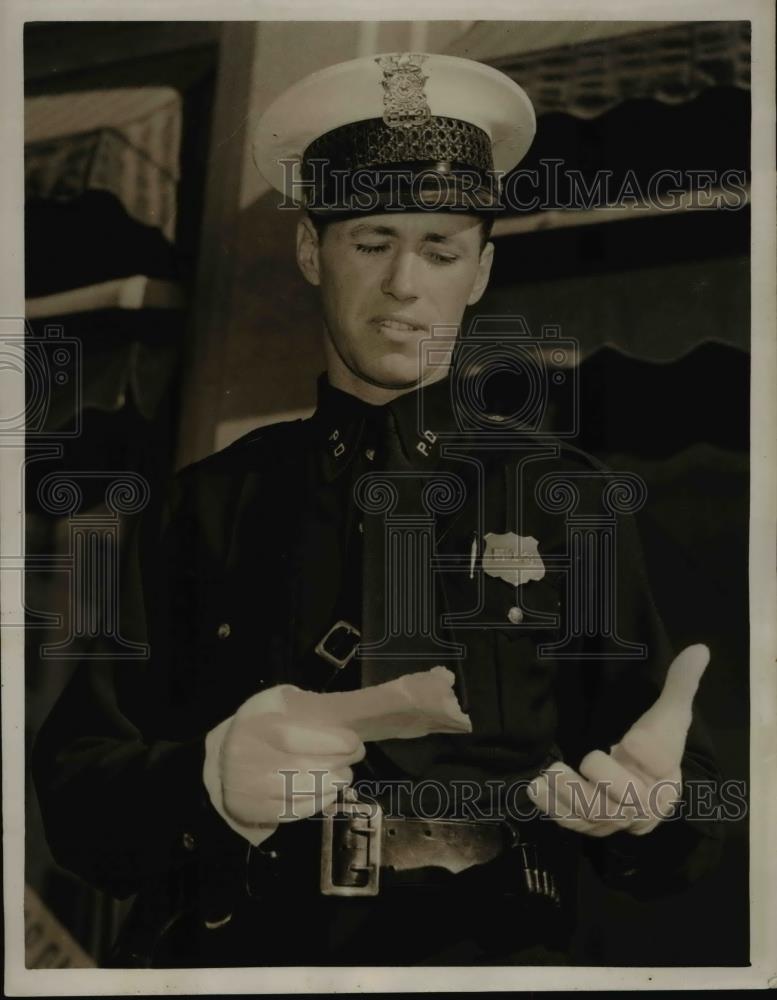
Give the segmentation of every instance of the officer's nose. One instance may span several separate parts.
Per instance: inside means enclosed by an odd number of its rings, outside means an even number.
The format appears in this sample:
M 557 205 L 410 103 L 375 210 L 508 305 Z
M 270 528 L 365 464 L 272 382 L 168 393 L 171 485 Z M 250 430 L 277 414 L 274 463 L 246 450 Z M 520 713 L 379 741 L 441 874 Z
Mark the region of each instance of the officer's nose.
M 417 282 L 418 278 L 417 269 L 418 261 L 416 256 L 412 251 L 394 253 L 388 262 L 387 270 L 381 286 L 384 293 L 402 301 L 418 298 Z

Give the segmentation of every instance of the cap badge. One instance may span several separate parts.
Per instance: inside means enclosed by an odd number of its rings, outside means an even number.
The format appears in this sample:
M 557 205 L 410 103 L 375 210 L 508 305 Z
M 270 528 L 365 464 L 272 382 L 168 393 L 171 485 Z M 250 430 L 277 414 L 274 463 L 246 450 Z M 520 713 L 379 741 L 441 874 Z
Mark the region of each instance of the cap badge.
M 531 580 L 541 581 L 545 574 L 545 566 L 538 550 L 538 541 L 532 536 L 521 536 L 511 532 L 504 534 L 488 533 L 483 537 L 486 545 L 481 564 L 486 574 L 505 581 L 516 587 Z
M 426 124 L 431 119 L 431 111 L 424 92 L 424 85 L 428 78 L 422 74 L 422 64 L 427 56 L 422 54 L 407 53 L 399 55 L 382 56 L 375 59 L 383 71 L 384 108 L 383 121 L 390 127 L 414 126 Z

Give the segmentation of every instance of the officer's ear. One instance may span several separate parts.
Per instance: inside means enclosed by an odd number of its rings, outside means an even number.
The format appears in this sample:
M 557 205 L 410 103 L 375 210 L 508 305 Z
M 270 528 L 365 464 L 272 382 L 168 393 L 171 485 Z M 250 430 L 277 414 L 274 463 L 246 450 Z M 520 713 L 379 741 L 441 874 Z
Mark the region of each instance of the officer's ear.
M 481 297 L 487 287 L 493 262 L 494 244 L 489 241 L 483 248 L 480 255 L 477 273 L 467 303 L 469 305 L 476 303 Z
M 303 275 L 309 283 L 315 286 L 320 285 L 319 236 L 315 227 L 307 215 L 302 215 L 298 221 L 296 239 L 296 256 L 298 265 Z

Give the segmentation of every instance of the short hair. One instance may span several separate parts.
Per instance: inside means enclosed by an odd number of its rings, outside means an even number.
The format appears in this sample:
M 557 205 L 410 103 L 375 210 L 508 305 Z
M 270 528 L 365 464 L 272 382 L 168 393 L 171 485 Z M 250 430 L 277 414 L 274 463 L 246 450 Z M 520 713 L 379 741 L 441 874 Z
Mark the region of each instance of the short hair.
M 485 247 L 488 242 L 491 235 L 494 223 L 494 217 L 493 213 L 479 212 L 477 213 L 468 213 L 477 215 L 480 224 L 481 242 L 480 248 L 481 252 Z M 338 221 L 338 216 L 324 216 L 307 212 L 307 216 L 313 225 L 320 240 L 331 222 Z

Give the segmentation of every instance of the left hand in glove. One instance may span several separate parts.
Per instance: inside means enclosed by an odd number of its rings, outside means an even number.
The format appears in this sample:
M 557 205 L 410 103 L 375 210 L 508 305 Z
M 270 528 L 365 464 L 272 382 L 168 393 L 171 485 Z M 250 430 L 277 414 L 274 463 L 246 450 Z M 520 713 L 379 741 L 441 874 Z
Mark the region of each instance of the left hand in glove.
M 634 724 L 609 753 L 594 749 L 584 757 L 577 772 L 562 762 L 557 762 L 542 772 L 528 787 L 528 796 L 536 806 L 563 827 L 599 838 L 623 830 L 636 835 L 645 835 L 671 815 L 682 793 L 681 762 L 691 718 L 693 698 L 711 655 L 705 645 L 692 645 L 682 651 L 670 665 L 660 697 Z

